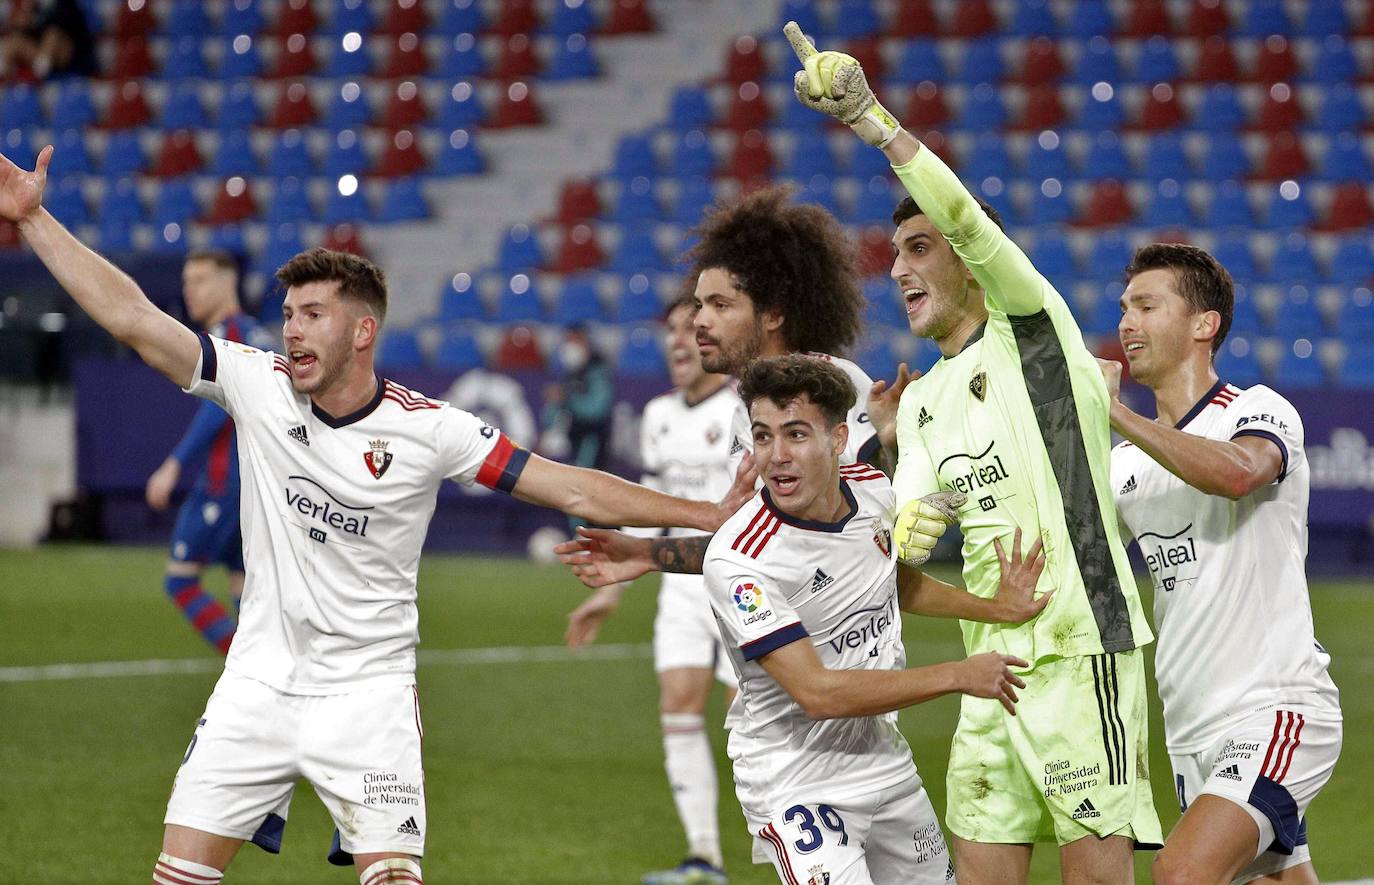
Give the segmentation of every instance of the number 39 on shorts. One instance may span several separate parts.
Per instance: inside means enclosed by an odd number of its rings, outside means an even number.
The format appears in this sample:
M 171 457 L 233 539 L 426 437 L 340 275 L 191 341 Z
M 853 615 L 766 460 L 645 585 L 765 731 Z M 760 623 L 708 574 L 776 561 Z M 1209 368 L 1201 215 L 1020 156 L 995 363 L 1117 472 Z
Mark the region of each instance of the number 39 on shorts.
M 810 853 L 821 847 L 826 839 L 822 829 L 830 832 L 832 839 L 838 837 L 838 845 L 848 845 L 848 838 L 842 818 L 835 809 L 828 805 L 820 804 L 813 808 L 803 805 L 794 805 L 784 813 L 783 818 L 787 823 L 796 823 L 803 837 L 794 842 L 794 846 L 799 853 Z

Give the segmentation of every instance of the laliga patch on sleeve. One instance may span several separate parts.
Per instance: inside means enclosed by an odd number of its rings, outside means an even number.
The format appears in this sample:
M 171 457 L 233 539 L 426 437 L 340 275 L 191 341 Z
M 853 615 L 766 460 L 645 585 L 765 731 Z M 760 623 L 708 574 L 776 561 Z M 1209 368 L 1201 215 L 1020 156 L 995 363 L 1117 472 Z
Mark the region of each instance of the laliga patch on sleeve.
M 224 344 L 226 348 L 235 350 L 242 353 L 249 354 L 257 354 L 262 352 L 260 350 L 250 345 L 238 342 L 224 340 Z
M 765 624 L 776 618 L 773 611 L 767 604 L 764 591 L 757 581 L 743 581 L 735 585 L 732 591 L 732 598 L 742 625 L 752 627 Z

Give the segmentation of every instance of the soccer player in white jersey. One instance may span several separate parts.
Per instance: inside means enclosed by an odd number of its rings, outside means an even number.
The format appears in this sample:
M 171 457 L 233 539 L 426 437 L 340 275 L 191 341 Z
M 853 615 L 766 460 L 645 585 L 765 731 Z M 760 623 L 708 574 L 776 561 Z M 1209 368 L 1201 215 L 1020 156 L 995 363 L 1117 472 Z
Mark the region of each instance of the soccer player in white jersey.
M 896 720 L 895 710 L 956 691 L 999 700 L 1012 714 L 1021 682 L 1007 667 L 1026 664 L 1011 656 L 988 652 L 962 661 L 906 670 L 898 610 L 987 621 L 1023 622 L 1044 607 L 1048 597 L 1032 598 L 1043 561 L 1038 540 L 1023 561 L 1017 537 L 995 598 L 979 598 L 899 564 L 891 535 L 894 494 L 887 476 L 869 464 L 840 465 L 856 390 L 844 372 L 828 362 L 798 354 L 753 361 L 741 380 L 741 394 L 750 409 L 755 457 L 765 487 L 716 532 L 705 555 L 705 581 L 714 615 L 740 684 L 740 696 L 732 707 L 729 748 L 740 802 L 755 842 L 754 861 L 773 864 L 781 882 L 842 885 L 943 883 L 954 876 L 944 838 Z M 642 568 L 652 563 L 648 544 L 640 539 L 634 558 Z M 592 554 L 564 558 L 577 569 L 588 568 Z
M 415 692 L 416 576 L 421 547 L 442 480 L 477 483 L 596 522 L 637 525 L 682 525 L 712 532 L 748 494 L 753 482 L 738 483 L 743 493 L 721 504 L 680 500 L 599 472 L 562 465 L 534 456 L 476 417 L 375 375 L 375 346 L 388 299 L 381 271 L 364 258 L 318 249 L 297 255 L 277 273 L 286 288 L 282 355 L 194 333 L 152 304 L 133 280 L 74 238 L 41 204 L 52 149 L 49 145 L 29 173 L 0 156 L 0 217 L 15 222 L 24 239 L 85 312 L 172 382 L 227 409 L 236 424 L 239 446 L 246 579 L 238 630 L 226 666 L 186 751 L 169 802 L 163 846 L 152 876 L 159 885 L 215 885 L 245 840 L 278 851 L 294 783 L 303 777 L 312 783 L 339 829 L 335 862 L 354 864 L 363 885 L 420 882 L 425 820 L 419 708 Z
M 1138 250 L 1129 269 L 1118 333 L 1133 377 L 1155 393 L 1156 417 L 1152 420 L 1134 412 L 1119 399 L 1120 363 L 1102 362 L 1112 400 L 1111 426 L 1127 439 L 1113 449 L 1111 476 L 1123 528 L 1136 538 L 1153 580 L 1158 649 L 1155 662 L 1169 752 L 1183 816 L 1154 863 L 1155 881 L 1163 883 L 1245 881 L 1316 883 L 1303 819 L 1307 808 L 1330 777 L 1342 743 L 1342 724 L 1337 689 L 1327 673 L 1329 656 L 1316 640 L 1304 569 L 1310 477 L 1300 416 L 1286 399 L 1262 384 L 1241 390 L 1218 377 L 1213 359 L 1231 324 L 1234 285 L 1227 271 L 1205 251 L 1185 244 L 1155 244 Z
M 661 581 L 653 637 L 654 664 L 660 688 L 659 705 L 667 774 L 677 812 L 687 839 L 687 856 L 675 869 L 649 873 L 643 877 L 643 885 L 723 885 L 726 879 L 718 825 L 718 778 L 704 715 L 714 681 L 727 685 L 727 707 L 735 692 L 734 674 L 727 659 L 699 576 L 666 574 Z M 641 457 L 644 469 L 643 484 L 684 499 L 721 500 L 732 483 L 729 431 L 740 401 L 729 376 L 705 372 L 696 346 L 692 303 L 682 298 L 666 314 L 668 369 L 675 390 L 648 401 L 641 416 Z M 626 585 L 616 584 L 594 592 L 570 614 L 566 639 L 573 648 L 593 640 L 602 624 L 618 605 Z M 670 529 L 669 536 L 688 536 L 686 530 Z

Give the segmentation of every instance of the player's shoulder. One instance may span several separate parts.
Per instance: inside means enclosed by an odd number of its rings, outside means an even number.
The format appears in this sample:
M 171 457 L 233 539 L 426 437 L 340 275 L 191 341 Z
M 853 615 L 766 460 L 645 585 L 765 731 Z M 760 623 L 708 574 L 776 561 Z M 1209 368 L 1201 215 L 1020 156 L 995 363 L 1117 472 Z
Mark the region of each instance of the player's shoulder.
M 867 388 L 873 384 L 872 379 L 860 366 L 848 359 L 830 354 L 819 352 L 811 352 L 807 351 L 803 355 L 829 362 L 846 373 L 859 389 L 859 397 L 861 401 L 867 394 Z
M 777 547 L 771 543 L 782 527 L 782 522 L 768 505 L 761 492 L 749 500 L 718 528 L 707 548 L 706 558 L 708 566 L 714 561 L 717 565 L 731 563 L 756 567 L 764 558 L 770 547 Z
M 381 399 L 404 412 L 415 413 L 446 412 L 452 407 L 445 401 L 434 399 L 390 379 L 381 379 Z
M 852 464 L 842 465 L 838 468 L 842 478 L 850 483 L 876 493 L 891 488 L 890 478 L 878 468 L 866 462 L 857 462 Z
M 1236 403 L 1243 408 L 1259 405 L 1270 405 L 1296 411 L 1289 400 L 1273 389 L 1263 384 L 1257 384 L 1247 388 L 1239 388 L 1227 383 L 1226 390 L 1235 392 L 1230 401 Z

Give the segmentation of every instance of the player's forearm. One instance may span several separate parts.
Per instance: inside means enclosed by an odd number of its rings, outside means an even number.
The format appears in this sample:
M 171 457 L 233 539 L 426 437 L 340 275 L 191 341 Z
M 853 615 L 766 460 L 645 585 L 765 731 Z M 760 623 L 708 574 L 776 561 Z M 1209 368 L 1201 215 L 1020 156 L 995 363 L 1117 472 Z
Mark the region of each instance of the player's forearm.
M 884 670 L 822 670 L 802 696 L 795 698 L 809 717 L 817 720 L 879 715 L 922 703 L 960 690 L 959 667 L 958 663 L 943 663 L 935 665 L 894 671 Z
M 711 538 L 708 534 L 699 536 L 660 538 L 649 540 L 649 552 L 655 568 L 659 571 L 667 573 L 702 574 L 704 569 L 704 560 Z
M 1118 400 L 1113 400 L 1110 413 L 1112 428 L 1187 484 L 1207 494 L 1238 499 L 1273 478 L 1257 477 L 1255 459 L 1244 447 L 1233 442 L 1207 439 L 1159 423 L 1135 412 Z
M 714 532 L 722 520 L 720 509 L 714 503 L 676 498 L 600 471 L 571 468 L 575 471 L 566 487 L 564 501 L 557 506 L 566 513 L 598 524 L 651 527 L 680 527 Z
M 920 570 L 899 562 L 898 571 L 899 608 L 905 612 L 929 617 L 950 618 L 988 623 L 1000 623 L 1006 621 L 1006 613 L 998 601 L 977 596 L 963 589 L 939 580 Z

